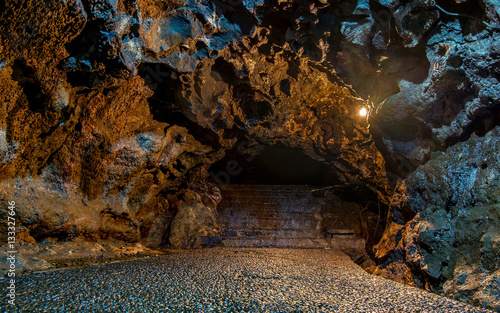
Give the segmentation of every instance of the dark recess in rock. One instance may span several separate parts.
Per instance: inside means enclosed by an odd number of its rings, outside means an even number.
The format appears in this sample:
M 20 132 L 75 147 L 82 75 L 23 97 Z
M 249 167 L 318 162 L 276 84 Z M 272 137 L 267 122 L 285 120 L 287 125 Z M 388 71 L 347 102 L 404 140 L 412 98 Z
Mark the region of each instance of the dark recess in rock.
M 296 185 L 310 185 L 320 187 L 340 184 L 340 180 L 336 175 L 336 171 L 325 164 L 311 158 L 298 149 L 275 146 L 260 146 L 258 155 L 249 155 L 241 154 L 240 149 L 235 148 L 226 152 L 226 156 L 219 161 L 210 166 L 210 171 L 215 177 L 217 173 L 224 172 L 229 162 L 237 162 L 239 170 L 237 175 L 230 175 L 230 179 L 228 183 L 234 184 L 283 185 L 289 184 Z M 300 168 L 296 168 L 296 164 L 301 164 Z

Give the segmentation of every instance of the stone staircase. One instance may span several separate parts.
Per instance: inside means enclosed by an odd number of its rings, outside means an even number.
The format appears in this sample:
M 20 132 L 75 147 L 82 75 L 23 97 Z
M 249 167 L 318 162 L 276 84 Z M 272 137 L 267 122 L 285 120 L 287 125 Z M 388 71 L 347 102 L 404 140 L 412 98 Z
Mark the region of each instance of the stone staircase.
M 322 199 L 313 196 L 311 186 L 274 185 L 229 185 L 222 188 L 222 200 L 219 206 L 219 223 L 223 230 L 222 244 L 226 247 L 264 247 L 287 248 L 328 248 L 328 243 L 322 230 L 321 203 Z

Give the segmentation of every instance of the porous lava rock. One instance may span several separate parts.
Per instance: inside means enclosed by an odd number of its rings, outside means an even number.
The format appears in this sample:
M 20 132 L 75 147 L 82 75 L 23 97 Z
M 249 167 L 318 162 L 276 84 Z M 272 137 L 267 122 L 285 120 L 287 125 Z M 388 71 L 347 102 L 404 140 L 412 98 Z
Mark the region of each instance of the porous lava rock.
M 208 167 L 239 141 L 248 140 L 265 144 L 295 147 L 333 167 L 342 184 L 364 185 L 386 203 L 390 200 L 381 157 L 371 137 L 365 120 L 356 114 L 366 104 L 329 69 L 318 64 L 326 60 L 311 53 L 303 57 L 274 31 L 270 31 L 271 16 L 279 11 L 279 7 L 267 13 L 262 2 L 245 3 L 201 2 L 121 1 L 52 1 L 44 4 L 37 2 L 7 3 L 2 15 L 2 61 L 1 159 L 2 201 L 16 199 L 21 232 L 36 243 L 51 237 L 63 241 L 81 237 L 91 240 L 119 239 L 128 242 L 141 242 L 149 246 L 192 246 L 196 236 L 211 234 L 217 231 L 198 231 L 187 225 L 192 222 L 201 227 L 213 217 L 215 206 L 184 202 L 185 194 L 195 193 L 208 176 Z M 315 14 L 316 8 L 290 2 L 281 7 L 292 15 Z M 314 30 L 291 19 L 295 35 L 289 40 L 306 45 L 300 38 Z M 330 31 L 324 24 L 319 32 L 313 32 L 322 41 Z M 194 207 L 200 220 L 188 221 Z M 338 9 L 323 7 L 330 16 Z M 317 45 L 319 41 L 313 39 L 308 45 Z M 178 236 L 185 227 L 183 238 Z
M 5 208 L 8 201 L 16 201 L 18 239 L 30 246 L 49 240 L 59 244 L 121 241 L 130 245 L 198 247 L 200 238 L 219 235 L 216 212 L 220 189 L 208 183 L 210 166 L 243 142 L 248 143 L 243 154 L 259 154 L 258 145 L 279 146 L 297 149 L 332 168 L 338 186 L 371 196 L 358 198 L 363 206 L 380 202 L 383 216 L 389 207 L 386 229 L 375 251 L 378 262 L 377 273 L 486 307 L 498 308 L 498 229 L 497 142 L 500 117 L 499 62 L 499 4 L 491 0 L 443 1 L 427 0 L 393 1 L 203 0 L 191 1 L 129 0 L 28 0 L 0 2 L 0 204 Z M 368 108 L 368 118 L 357 115 L 362 107 Z
M 457 144 L 449 148 L 444 152 L 434 152 L 427 163 L 416 170 L 398 185 L 391 206 L 390 221 L 381 242 L 375 247 L 377 260 L 381 263 L 377 272 L 401 281 L 443 293 L 453 298 L 496 309 L 500 308 L 498 283 L 500 264 L 499 246 L 500 240 L 499 218 L 500 212 L 499 175 L 498 152 L 500 148 L 500 127 L 497 127 L 481 138 L 474 134 L 468 141 Z

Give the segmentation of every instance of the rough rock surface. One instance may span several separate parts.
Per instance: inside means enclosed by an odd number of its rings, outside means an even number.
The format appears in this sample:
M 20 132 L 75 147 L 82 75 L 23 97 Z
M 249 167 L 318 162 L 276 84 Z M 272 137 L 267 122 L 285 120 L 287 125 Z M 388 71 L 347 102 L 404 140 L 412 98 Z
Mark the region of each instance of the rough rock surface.
M 178 211 L 173 220 L 170 232 L 169 242 L 172 246 L 177 248 L 184 247 L 200 247 L 202 237 L 215 237 L 220 236 L 221 230 L 217 220 L 217 212 L 216 205 L 220 202 L 221 198 L 220 192 L 216 186 L 206 187 L 205 193 L 199 189 L 200 194 L 190 190 L 185 194 L 183 203 L 178 206 Z
M 429 32 L 425 45 L 425 55 L 430 65 L 425 79 L 421 82 L 402 79 L 398 81 L 400 92 L 388 98 L 377 106 L 377 113 L 372 122 L 376 125 L 374 133 L 379 137 L 381 150 L 386 159 L 389 170 L 404 177 L 419 165 L 425 163 L 433 151 L 441 150 L 460 141 L 467 140 L 473 132 L 482 135 L 498 125 L 500 117 L 500 91 L 499 87 L 500 65 L 498 61 L 500 45 L 500 38 L 498 34 L 498 27 L 490 26 L 498 17 L 498 10 L 485 10 L 493 18 L 485 24 L 470 14 L 478 14 L 478 8 L 475 9 L 462 19 L 442 20 Z
M 17 275 L 26 274 L 41 271 L 48 271 L 61 268 L 74 267 L 78 267 L 100 263 L 104 263 L 113 262 L 119 260 L 125 260 L 152 255 L 164 254 L 164 251 L 152 250 L 138 243 L 127 243 L 120 240 L 101 240 L 93 242 L 79 238 L 61 243 L 50 239 L 45 240 L 35 245 L 25 244 L 17 248 L 18 252 L 15 263 Z M 8 262 L 1 262 L 0 267 L 3 277 L 8 279 L 7 275 L 9 267 Z M 0 257 L 5 260 L 10 255 L 4 251 L 0 251 Z
M 229 145 L 243 135 L 268 145 L 280 145 L 299 148 L 312 157 L 336 167 L 339 183 L 345 184 L 364 183 L 383 196 L 388 194 L 386 181 L 382 166 L 384 162 L 369 134 L 366 121 L 357 114 L 364 105 L 363 100 L 353 97 L 347 88 L 331 82 L 327 73 L 321 71 L 283 49 L 276 47 L 276 51 L 266 55 L 258 52 L 259 42 L 255 34 L 255 45 L 235 45 L 220 53 L 218 58 L 205 60 L 188 79 L 182 90 L 180 103 L 185 112 L 200 125 L 212 130 Z
M 290 2 L 268 12 L 261 2 L 246 3 L 200 2 L 122 1 L 51 1 L 40 11 L 38 2 L 7 3 L 1 18 L 1 78 L 2 95 L 0 142 L 2 201 L 16 200 L 21 232 L 38 243 L 48 237 L 66 240 L 81 236 L 91 240 L 111 238 L 154 246 L 168 244 L 192 246 L 194 233 L 216 233 L 216 224 L 210 231 L 201 229 L 214 213 L 214 206 L 187 204 L 182 200 L 186 192 L 193 191 L 206 179 L 209 166 L 224 155 L 224 151 L 242 140 L 300 148 L 307 154 L 332 166 L 336 171 L 340 184 L 364 184 L 388 204 L 389 196 L 381 155 L 376 149 L 365 120 L 357 116 L 357 111 L 366 104 L 323 64 L 326 59 L 315 50 L 330 33 L 329 25 L 318 25 L 318 20 L 299 22 L 292 18 L 305 13 L 316 19 L 317 8 Z M 290 15 L 281 27 L 272 27 L 273 17 L 282 10 Z M 321 7 L 329 18 L 339 12 L 333 6 Z M 312 32 L 318 39 L 304 41 Z M 281 36 L 283 31 L 290 33 L 286 41 Z M 196 221 L 188 221 L 196 210 Z M 329 52 L 325 42 L 322 54 Z
M 495 140 L 500 119 L 499 42 L 500 7 L 495 0 L 444 1 L 424 0 L 406 1 L 358 0 L 342 1 L 225 1 L 93 0 L 45 0 L 0 2 L 0 206 L 16 200 L 19 240 L 31 244 L 52 240 L 117 240 L 149 246 L 198 246 L 199 238 L 218 234 L 214 214 L 220 192 L 206 183 L 210 166 L 243 141 L 247 143 L 244 154 L 258 154 L 257 144 L 295 148 L 332 167 L 339 185 L 371 196 L 359 201 L 363 206 L 380 201 L 383 215 L 390 203 L 389 223 L 377 250 L 381 273 L 481 305 L 497 308 L 498 274 L 497 235 L 497 187 L 494 182 L 465 185 L 471 175 L 485 173 L 495 178 L 498 173 Z M 476 257 L 459 264 L 458 260 L 468 246 L 482 249 L 480 262 Z M 477 167 L 465 164 L 465 155 L 492 156 L 491 165 L 476 159 Z M 480 216 L 489 224 L 480 237 L 476 229 Z M 369 109 L 368 119 L 357 114 L 363 106 Z M 425 181 L 421 176 L 429 175 L 435 180 Z M 471 214 L 466 220 L 456 212 Z
M 389 180 L 395 189 L 385 233 L 375 250 L 379 265 L 377 273 L 404 282 L 427 288 L 481 306 L 499 309 L 498 267 L 500 259 L 495 249 L 498 239 L 498 185 L 495 179 L 498 175 L 498 129 L 500 113 L 499 100 L 498 25 L 499 9 L 489 1 L 467 1 L 462 4 L 433 3 L 441 16 L 422 38 L 417 31 L 409 38 L 420 38 L 420 48 L 429 63 L 427 74 L 416 80 L 414 75 L 396 80 L 401 92 L 388 97 L 374 108 L 375 113 L 370 120 L 372 133 L 385 159 Z M 448 12 L 459 13 L 460 17 L 452 16 Z M 398 64 L 387 60 L 392 68 Z M 420 32 L 425 30 L 423 23 Z
M 500 168 L 498 162 L 498 151 L 500 151 L 500 127 L 497 127 L 483 137 L 473 136 L 466 142 L 460 143 L 449 148 L 444 152 L 435 152 L 427 163 L 408 176 L 398 187 L 391 206 L 390 223 L 380 243 L 375 247 L 378 260 L 382 262 L 377 273 L 419 286 L 443 293 L 456 299 L 465 300 L 480 306 L 500 309 L 500 289 L 498 284 L 500 277 Z
M 128 242 L 140 241 L 151 246 L 158 246 L 168 241 L 168 225 L 175 213 L 177 197 L 173 197 L 173 205 L 169 205 L 169 194 L 175 195 L 188 189 L 186 175 L 191 176 L 192 181 L 205 178 L 208 165 L 218 158 L 217 151 L 197 141 L 184 126 L 156 121 L 152 116 L 147 99 L 154 95 L 140 76 L 133 76 L 118 64 L 126 59 L 120 57 L 120 41 L 112 40 L 121 32 L 114 29 L 128 23 L 119 20 L 115 2 L 105 2 L 77 3 L 54 4 L 63 16 L 67 15 L 71 29 L 55 19 L 43 19 L 56 8 L 38 11 L 37 6 L 25 4 L 26 15 L 31 17 L 31 30 L 45 34 L 46 40 L 33 39 L 25 34 L 21 24 L 9 23 L 14 18 L 7 13 L 17 11 L 11 5 L 4 13 L 2 39 L 8 43 L 3 46 L 2 68 L 1 147 L 1 179 L 2 201 L 16 200 L 20 226 L 19 231 L 39 242 L 50 236 L 64 240 L 80 236 L 90 239 L 116 238 Z M 85 56 L 81 55 L 83 45 L 90 42 L 91 46 L 85 49 Z M 77 13 L 81 15 L 79 19 L 72 16 Z

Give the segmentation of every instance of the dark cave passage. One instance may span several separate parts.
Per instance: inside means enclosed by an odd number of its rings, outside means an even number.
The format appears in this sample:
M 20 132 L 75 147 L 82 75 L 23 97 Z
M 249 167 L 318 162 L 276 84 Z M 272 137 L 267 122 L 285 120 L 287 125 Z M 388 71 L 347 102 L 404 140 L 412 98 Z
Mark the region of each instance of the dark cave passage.
M 255 155 L 243 155 L 244 143 L 236 148 L 227 152 L 225 157 L 211 166 L 210 171 L 210 176 L 213 181 L 219 185 L 239 184 L 276 185 L 296 185 L 327 186 L 336 185 L 340 182 L 335 170 L 329 166 L 308 156 L 299 149 L 295 148 L 275 146 L 258 146 L 259 154 Z
M 346 185 L 342 184 L 335 169 L 322 162 L 313 159 L 297 148 L 257 145 L 250 148 L 257 154 L 244 154 L 249 147 L 244 143 L 227 152 L 225 157 L 210 167 L 210 180 L 222 190 L 222 202 L 217 206 L 219 223 L 222 228 L 222 245 L 229 247 L 332 248 L 347 252 L 358 264 L 369 262 L 372 256 L 371 247 L 379 241 L 386 223 L 382 218 L 387 212 L 387 208 L 379 204 L 377 194 L 365 186 Z M 213 238 L 205 238 L 207 246 L 214 245 Z

